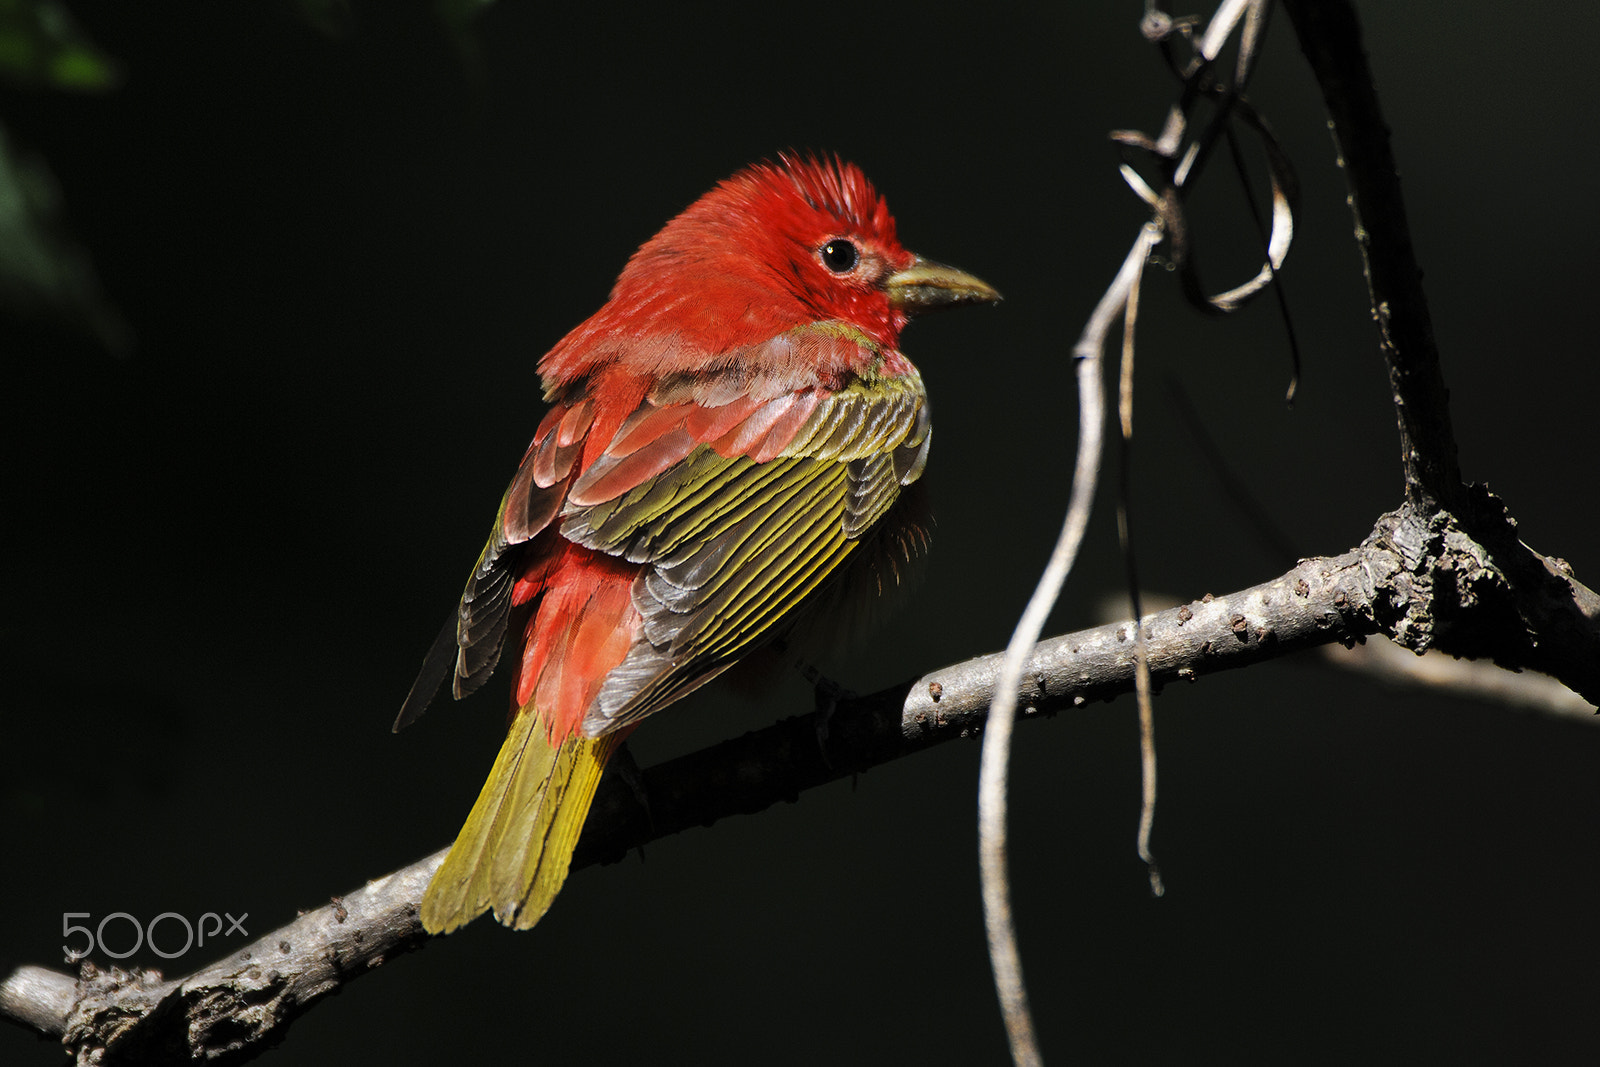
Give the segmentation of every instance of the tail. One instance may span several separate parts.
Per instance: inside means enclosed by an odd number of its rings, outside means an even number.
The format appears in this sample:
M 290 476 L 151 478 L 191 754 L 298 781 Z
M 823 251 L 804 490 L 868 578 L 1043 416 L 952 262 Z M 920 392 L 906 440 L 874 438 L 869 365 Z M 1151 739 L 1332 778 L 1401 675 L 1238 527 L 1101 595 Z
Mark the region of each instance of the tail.
M 603 769 L 621 739 L 615 732 L 590 740 L 575 731 L 557 746 L 551 744 L 543 717 L 528 706 L 517 714 L 485 784 L 451 850 L 429 884 L 422 901 L 421 920 L 429 934 L 450 933 L 491 908 L 499 922 L 518 929 L 530 929 L 544 916 L 567 877 L 571 860 Z

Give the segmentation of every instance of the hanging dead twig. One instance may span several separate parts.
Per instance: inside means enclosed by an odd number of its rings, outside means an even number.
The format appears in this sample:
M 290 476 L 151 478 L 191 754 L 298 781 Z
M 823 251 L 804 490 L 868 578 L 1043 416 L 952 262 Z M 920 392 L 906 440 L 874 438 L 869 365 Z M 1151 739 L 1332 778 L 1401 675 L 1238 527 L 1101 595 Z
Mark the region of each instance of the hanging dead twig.
M 1144 264 L 1156 246 L 1166 241 L 1184 291 L 1196 305 L 1217 313 L 1232 312 L 1264 291 L 1282 265 L 1292 239 L 1296 183 L 1288 160 L 1261 119 L 1240 95 L 1252 69 L 1265 23 L 1266 0 L 1223 0 L 1183 71 L 1181 100 L 1171 108 L 1159 139 L 1130 131 L 1113 132 L 1112 139 L 1153 159 L 1161 176 L 1159 193 L 1126 161 L 1121 172 L 1153 212 L 1073 349 L 1079 396 L 1078 448 L 1068 510 L 1052 554 L 1008 644 L 985 734 L 979 781 L 979 857 L 988 947 L 1013 1059 L 1020 1066 L 1041 1063 L 1025 989 L 1010 902 L 1006 837 L 1006 801 L 1010 740 L 1024 665 L 1072 567 L 1088 523 L 1100 467 L 1104 417 L 1102 356 L 1108 334 L 1119 313 L 1125 319 L 1121 409 L 1125 443 L 1131 441 L 1133 331 Z M 1226 292 L 1208 296 L 1200 285 L 1183 208 L 1184 196 L 1219 138 L 1226 136 L 1236 116 L 1266 145 L 1273 196 L 1273 224 L 1267 240 L 1266 260 L 1254 278 Z M 1149 871 L 1153 893 L 1162 893 L 1162 881 L 1148 844 L 1154 816 L 1156 766 L 1150 684 L 1141 627 L 1135 626 L 1140 699 L 1142 795 L 1138 850 Z M 1190 33 L 1192 23 L 1176 21 L 1150 2 L 1141 25 L 1172 62 L 1171 35 Z M 1241 40 L 1232 81 L 1224 87 L 1212 82 L 1213 65 L 1236 30 Z M 1202 98 L 1215 103 L 1215 113 L 1194 137 L 1194 108 Z M 1119 509 L 1120 526 L 1132 568 L 1125 498 Z M 1129 582 L 1138 620 L 1136 581 Z

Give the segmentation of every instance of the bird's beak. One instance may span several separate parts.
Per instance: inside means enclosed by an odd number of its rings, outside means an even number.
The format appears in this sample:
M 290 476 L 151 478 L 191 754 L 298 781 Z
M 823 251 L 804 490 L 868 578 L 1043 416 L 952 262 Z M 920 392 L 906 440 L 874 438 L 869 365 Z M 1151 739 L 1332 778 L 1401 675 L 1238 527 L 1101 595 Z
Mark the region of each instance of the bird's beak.
M 974 276 L 954 268 L 918 257 L 913 266 L 889 276 L 886 283 L 891 305 L 912 317 L 939 309 L 977 303 L 992 303 L 1000 300 L 1001 296 L 994 288 Z

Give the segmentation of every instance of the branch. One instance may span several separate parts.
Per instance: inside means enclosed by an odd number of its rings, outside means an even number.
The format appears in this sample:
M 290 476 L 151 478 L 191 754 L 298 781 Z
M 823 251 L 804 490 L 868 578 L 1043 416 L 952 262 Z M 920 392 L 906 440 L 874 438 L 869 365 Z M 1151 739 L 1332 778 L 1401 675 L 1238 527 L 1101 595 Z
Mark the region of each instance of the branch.
M 1481 595 L 1504 601 L 1499 610 L 1472 614 L 1473 624 L 1463 626 L 1448 609 L 1414 627 L 1404 625 L 1399 642 L 1417 652 L 1440 646 L 1458 656 L 1487 658 L 1514 671 L 1530 667 L 1550 674 L 1592 702 L 1600 701 L 1600 657 L 1596 657 L 1596 636 L 1600 631 L 1600 598 L 1575 580 L 1566 562 L 1542 556 L 1520 541 L 1504 505 L 1481 487 L 1462 482 L 1440 361 L 1408 223 L 1396 165 L 1353 6 L 1346 0 L 1284 0 L 1301 47 L 1321 89 L 1349 190 L 1359 247 L 1399 425 L 1408 506 L 1427 519 L 1411 529 L 1429 545 L 1399 542 L 1410 559 L 1450 552 L 1440 537 L 1459 537 L 1483 552 L 1468 552 L 1459 561 L 1462 570 L 1437 575 L 1449 583 L 1482 584 Z M 1393 608 L 1403 614 L 1411 609 L 1402 601 Z M 1436 627 L 1454 630 L 1448 635 L 1435 634 Z M 1495 621 L 1475 631 L 1485 617 Z
M 1403 572 L 1388 577 L 1388 599 L 1375 605 L 1381 631 L 1418 654 L 1436 648 L 1461 658 L 1488 659 L 1514 672 L 1530 668 L 1552 676 L 1593 704 L 1600 704 L 1600 596 L 1577 580 L 1568 562 L 1536 552 L 1517 538 L 1516 524 L 1500 500 L 1482 486 L 1463 486 L 1464 516 L 1408 506 L 1393 514 L 1402 517 L 1385 535 Z
M 211 966 L 182 979 L 165 980 L 160 973 L 83 965 L 77 978 L 41 967 L 21 966 L 0 985 L 0 1016 L 61 1040 L 83 1063 L 244 1062 L 281 1039 L 293 1019 L 347 982 L 427 940 L 416 915 L 422 893 L 443 855 L 442 851 L 310 912 Z M 1493 554 L 1446 520 L 1405 507 L 1384 517 L 1360 547 L 1337 557 L 1306 559 L 1273 581 L 1218 598 L 1211 596 L 1144 618 L 1151 677 L 1157 687 L 1335 642 L 1351 645 L 1378 631 L 1402 641 L 1427 634 L 1430 646 L 1455 653 L 1478 636 L 1522 627 L 1515 602 L 1495 592 L 1510 579 L 1494 565 Z M 596 800 L 573 866 L 613 861 L 648 841 L 797 798 L 798 793 L 982 730 L 1003 659 L 995 653 L 936 670 L 911 683 L 841 703 L 829 719 L 826 749 L 819 745 L 816 714 L 796 717 L 643 771 L 648 813 L 625 783 L 609 777 Z M 1026 666 L 1017 698 L 1025 718 L 1039 718 L 1132 691 L 1135 662 L 1131 622 L 1085 630 L 1039 643 Z M 1572 620 L 1600 599 L 1552 562 L 1563 595 L 1549 598 L 1553 618 Z M 1586 663 L 1572 664 L 1564 680 L 1600 672 L 1600 633 L 1591 616 L 1580 629 Z
M 1284 0 L 1301 48 L 1313 71 L 1327 107 L 1341 167 L 1345 170 L 1363 265 L 1398 418 L 1408 501 L 1417 505 L 1432 502 L 1459 513 L 1465 500 L 1444 382 L 1421 275 L 1411 237 L 1387 125 L 1381 111 L 1354 9 L 1346 0 Z
M 281 1040 L 288 1025 L 310 1006 L 393 955 L 419 946 L 426 938 L 416 914 L 422 892 L 444 856 L 444 850 L 301 917 L 222 960 L 181 980 L 164 980 L 159 970 L 104 969 L 84 961 L 76 978 L 40 967 L 21 966 L 0 985 L 0 1016 L 61 1039 L 79 1063 L 114 1064 L 185 1062 L 238 1063 L 249 1059 Z

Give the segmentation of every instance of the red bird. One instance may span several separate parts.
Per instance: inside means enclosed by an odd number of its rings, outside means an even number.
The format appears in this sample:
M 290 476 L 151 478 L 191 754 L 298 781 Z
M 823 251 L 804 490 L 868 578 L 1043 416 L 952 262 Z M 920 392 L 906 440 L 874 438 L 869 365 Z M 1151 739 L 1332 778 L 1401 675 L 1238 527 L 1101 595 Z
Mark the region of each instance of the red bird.
M 452 931 L 489 909 L 507 926 L 531 928 L 561 888 L 605 761 L 636 724 L 726 671 L 747 654 L 838 608 L 855 591 L 891 585 L 920 546 L 922 532 L 905 513 L 902 490 L 921 476 L 931 437 L 927 400 L 919 373 L 896 347 L 909 317 L 930 309 L 999 299 L 994 289 L 968 274 L 920 259 L 900 246 L 888 207 L 855 165 L 786 156 L 741 170 L 695 202 L 632 256 L 602 308 L 558 343 L 538 364 L 549 408 L 509 488 L 453 618 L 430 652 L 395 725 L 397 730 L 422 713 L 452 665 L 457 699 L 481 685 L 509 648 L 513 706 L 507 738 L 466 824 L 424 895 L 421 919 L 431 933 Z

